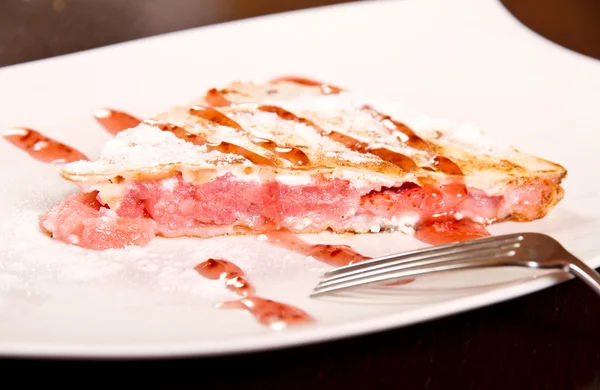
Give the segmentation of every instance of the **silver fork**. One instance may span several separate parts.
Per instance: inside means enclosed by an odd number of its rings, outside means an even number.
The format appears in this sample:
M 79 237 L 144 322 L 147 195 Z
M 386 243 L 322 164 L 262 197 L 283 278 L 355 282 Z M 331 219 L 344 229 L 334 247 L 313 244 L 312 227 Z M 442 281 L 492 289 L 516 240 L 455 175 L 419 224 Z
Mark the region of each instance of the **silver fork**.
M 567 251 L 561 244 L 549 236 L 537 233 L 519 233 L 485 238 L 452 244 L 427 248 L 404 253 L 386 256 L 334 269 L 325 273 L 324 277 L 316 287 L 310 296 L 315 297 L 334 293 L 368 284 L 376 284 L 388 281 L 414 277 L 418 275 L 446 271 L 486 267 L 509 266 L 519 266 L 542 269 L 560 269 L 580 278 L 600 296 L 600 274 Z

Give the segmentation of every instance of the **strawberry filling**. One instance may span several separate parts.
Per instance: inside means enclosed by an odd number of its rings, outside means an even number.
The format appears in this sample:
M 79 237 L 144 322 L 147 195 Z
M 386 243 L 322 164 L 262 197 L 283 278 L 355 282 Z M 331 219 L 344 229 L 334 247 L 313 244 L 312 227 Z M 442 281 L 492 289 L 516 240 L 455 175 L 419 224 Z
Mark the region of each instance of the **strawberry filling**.
M 464 184 L 460 183 L 455 183 L 444 185 L 438 187 L 432 186 L 420 186 L 414 183 L 408 182 L 397 188 L 384 188 L 379 191 L 372 191 L 368 194 L 361 197 L 360 207 L 358 212 L 368 214 L 389 218 L 410 214 L 414 214 L 418 215 L 420 219 L 424 219 L 451 213 L 455 208 L 459 204 L 464 200 L 467 194 Z
M 180 175 L 168 179 L 130 183 L 126 195 L 114 210 L 103 204 L 96 193 L 72 195 L 44 215 L 41 221 L 42 227 L 58 240 L 90 249 L 120 248 L 130 245 L 143 246 L 157 235 L 169 237 L 188 236 L 206 237 L 244 232 L 260 233 L 269 231 L 275 225 L 285 228 L 295 233 L 324 231 L 323 230 L 368 232 L 373 224 L 408 216 L 416 217 L 417 238 L 436 244 L 486 236 L 484 224 L 516 215 L 523 219 L 540 217 L 540 201 L 556 191 L 556 184 L 543 182 L 536 185 L 509 186 L 503 196 L 489 196 L 475 189 L 466 190 L 462 183 L 452 183 L 440 186 L 405 183 L 401 187 L 374 189 L 357 189 L 345 180 L 324 181 L 300 186 L 293 186 L 275 182 L 242 181 L 229 173 L 214 180 L 198 185 L 186 182 Z
M 140 218 L 114 217 L 109 209 L 101 205 L 96 198 L 96 193 L 71 195 L 42 217 L 42 228 L 50 233 L 55 239 L 75 245 L 90 249 L 101 250 L 112 248 L 120 248 L 131 245 L 143 246 L 155 237 L 155 223 L 149 218 Z

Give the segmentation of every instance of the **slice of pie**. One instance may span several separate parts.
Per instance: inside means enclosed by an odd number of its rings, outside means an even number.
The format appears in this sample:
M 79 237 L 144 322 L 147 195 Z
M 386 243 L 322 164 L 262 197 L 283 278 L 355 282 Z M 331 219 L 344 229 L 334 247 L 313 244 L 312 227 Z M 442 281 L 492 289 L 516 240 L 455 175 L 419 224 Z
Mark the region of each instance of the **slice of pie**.
M 70 196 L 42 217 L 41 226 L 56 239 L 91 249 L 101 249 L 145 244 L 155 236 L 174 237 L 188 236 L 205 237 L 229 234 L 259 234 L 278 228 L 297 233 L 314 233 L 323 231 L 367 233 L 395 230 L 428 232 L 447 236 L 449 241 L 485 235 L 484 225 L 501 221 L 529 221 L 543 217 L 564 197 L 560 184 L 567 171 L 561 166 L 495 143 L 471 125 L 431 120 L 421 116 L 394 118 L 350 93 L 337 87 L 301 78 L 283 78 L 262 84 L 235 82 L 220 90 L 212 89 L 205 96 L 189 105 L 176 107 L 120 132 L 104 146 L 98 160 L 73 162 L 63 167 L 60 174 L 81 187 L 82 193 Z

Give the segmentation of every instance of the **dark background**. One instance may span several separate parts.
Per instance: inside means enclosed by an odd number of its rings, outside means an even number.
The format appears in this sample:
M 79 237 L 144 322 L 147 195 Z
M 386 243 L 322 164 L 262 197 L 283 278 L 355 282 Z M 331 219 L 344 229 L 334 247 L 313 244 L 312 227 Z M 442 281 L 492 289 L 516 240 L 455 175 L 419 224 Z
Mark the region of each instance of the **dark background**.
M 443 319 L 378 334 L 304 347 L 247 355 L 201 359 L 122 361 L 0 359 L 0 383 L 58 380 L 63 383 L 77 379 L 80 386 L 87 388 L 102 380 L 117 385 L 127 381 L 159 383 L 191 383 L 203 388 L 259 388 L 304 389 L 320 388 L 459 389 L 600 389 L 600 299 L 580 282 L 575 279 L 556 287 L 508 302 Z M 0 0 L 0 66 L 15 64 L 143 37 L 225 21 L 301 8 L 345 2 L 338 0 L 220 0 Z M 503 0 L 503 4 L 525 25 L 554 42 L 591 57 L 600 58 L 600 0 Z
M 120 0 L 0 0 L 0 66 L 29 61 L 153 35 L 238 19 L 303 8 L 348 2 L 348 0 Z M 535 31 L 560 44 L 587 55 L 600 58 L 600 0 L 502 0 L 503 4 L 520 20 Z

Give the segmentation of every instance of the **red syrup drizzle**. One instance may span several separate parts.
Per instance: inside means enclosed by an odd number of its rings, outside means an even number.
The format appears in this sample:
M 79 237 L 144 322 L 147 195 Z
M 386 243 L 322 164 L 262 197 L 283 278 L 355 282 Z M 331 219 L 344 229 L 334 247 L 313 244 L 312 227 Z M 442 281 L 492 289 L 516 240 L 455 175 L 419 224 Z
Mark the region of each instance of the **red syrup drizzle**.
M 217 305 L 218 308 L 231 309 L 240 309 L 245 310 L 255 317 L 258 322 L 275 330 L 280 330 L 289 326 L 300 325 L 314 322 L 314 320 L 310 315 L 298 308 L 287 304 L 255 296 L 255 289 L 247 279 L 245 274 L 242 269 L 230 261 L 223 259 L 209 259 L 193 267 L 199 274 L 211 280 L 225 280 L 225 287 L 244 298 L 237 300 L 223 302 Z
M 202 135 L 189 132 L 185 129 L 176 125 L 163 121 L 145 120 L 144 123 L 148 125 L 153 126 L 161 130 L 170 132 L 181 139 L 199 146 L 205 145 L 209 151 L 213 150 L 217 150 L 224 153 L 236 154 L 242 156 L 257 165 L 266 166 L 275 166 L 269 159 L 242 147 L 228 142 L 210 143 Z
M 194 269 L 201 275 L 212 280 L 224 280 L 226 288 L 243 297 L 250 296 L 255 294 L 255 289 L 251 283 L 246 279 L 246 275 L 238 266 L 227 260 L 221 259 L 213 259 L 211 258 L 197 265 Z
M 227 107 L 232 105 L 232 102 L 226 98 L 224 93 L 220 90 L 213 88 L 209 90 L 205 95 L 205 99 L 208 105 L 215 107 Z
M 240 146 L 226 142 L 221 142 L 217 144 L 211 144 L 199 135 L 190 133 L 184 129 L 175 125 L 170 124 L 162 126 L 164 131 L 167 127 L 179 138 L 200 145 L 207 145 L 210 150 L 218 150 L 224 153 L 231 153 L 241 155 L 258 165 L 273 166 L 274 164 L 268 159 Z M 95 113 L 95 118 L 104 127 L 106 131 L 114 135 L 123 130 L 137 126 L 141 120 L 127 113 L 112 109 L 100 108 Z M 282 147 L 273 141 L 268 139 L 253 137 L 251 141 L 256 144 L 291 162 L 296 165 L 305 166 L 310 162 L 308 156 L 300 149 L 293 147 Z M 190 110 L 192 114 L 221 125 L 231 127 L 239 131 L 246 132 L 239 124 L 218 111 L 210 108 L 196 107 Z M 227 105 L 231 104 L 223 97 L 219 100 L 222 93 L 216 90 L 211 94 L 211 89 L 206 96 L 218 94 L 216 100 L 212 100 L 215 105 L 224 105 L 223 100 Z M 158 121 L 144 121 L 144 123 L 157 126 Z
M 52 139 L 34 130 L 26 128 L 16 128 L 4 131 L 3 136 L 6 140 L 27 153 L 32 157 L 45 163 L 65 163 L 83 160 L 89 160 L 86 156 L 78 150 L 58 141 Z
M 257 165 L 268 166 L 275 166 L 269 159 L 242 147 L 228 142 L 211 143 L 202 136 L 198 134 L 194 134 L 189 132 L 183 128 L 163 121 L 145 120 L 143 121 L 127 113 L 118 110 L 102 108 L 95 111 L 95 117 L 105 130 L 111 134 L 115 135 L 121 131 L 126 129 L 135 127 L 140 123 L 156 127 L 164 131 L 169 131 L 179 138 L 199 146 L 206 145 L 208 150 L 217 150 L 223 153 L 227 153 L 240 155 Z
M 263 298 L 253 296 L 237 300 L 224 302 L 218 305 L 219 308 L 232 309 L 243 309 L 253 315 L 258 322 L 275 330 L 280 330 L 289 326 L 302 325 L 314 322 L 314 319 L 308 314 L 299 308 L 286 304 Z
M 268 150 L 280 157 L 289 161 L 293 164 L 299 166 L 304 166 L 308 165 L 310 161 L 307 155 L 300 148 L 279 145 L 274 141 L 265 138 L 251 137 L 250 141 L 256 145 Z M 219 111 L 211 107 L 195 106 L 188 110 L 191 114 L 220 125 L 229 127 L 245 134 L 250 134 L 236 122 Z
M 450 211 L 442 213 L 438 215 L 436 214 L 417 223 L 415 227 L 415 238 L 423 242 L 433 245 L 441 245 L 471 240 L 490 236 L 484 225 L 468 219 L 458 219 L 455 215 L 453 209 L 467 197 L 467 192 L 465 184 L 455 183 L 444 186 L 450 190 L 450 195 L 455 203 L 454 207 Z
M 327 131 L 308 119 L 299 117 L 292 113 L 278 106 L 266 105 L 262 105 L 257 108 L 265 112 L 274 113 L 282 119 L 304 124 L 313 128 L 318 131 L 321 135 L 326 136 L 336 142 L 341 143 L 349 149 L 362 153 L 369 153 L 377 155 L 382 159 L 398 166 L 406 172 L 410 172 L 416 168 L 416 165 L 412 159 L 406 156 L 386 148 L 370 148 L 369 145 L 345 134 L 335 131 Z
M 126 112 L 103 108 L 96 111 L 95 117 L 100 124 L 110 133 L 114 135 L 123 130 L 134 127 L 141 123 L 152 126 L 164 131 L 169 131 L 179 138 L 199 146 L 206 145 L 208 150 L 217 150 L 223 153 L 237 154 L 242 156 L 257 165 L 270 166 L 275 166 L 270 160 L 240 146 L 226 142 L 210 143 L 205 138 L 198 134 L 191 133 L 181 127 L 162 121 L 146 120 L 142 121 Z
M 223 92 L 217 89 L 213 88 L 208 90 L 205 96 L 206 101 L 210 106 L 217 107 L 224 107 L 229 106 L 233 103 L 228 100 Z
M 325 263 L 334 267 L 344 266 L 361 262 L 372 258 L 360 254 L 349 246 L 345 245 L 310 244 L 298 238 L 296 235 L 285 229 L 281 228 L 276 230 L 269 230 L 266 234 L 270 243 L 304 255 L 313 257 L 317 260 Z
M 403 279 L 383 284 L 386 286 L 398 286 L 408 284 L 416 280 L 414 279 L 416 278 L 410 278 L 408 279 Z
M 127 113 L 113 109 L 101 108 L 94 113 L 95 118 L 102 127 L 110 134 L 115 135 L 121 131 L 126 129 L 133 128 L 140 124 L 141 120 Z
M 415 230 L 415 237 L 421 241 L 433 245 L 441 245 L 471 240 L 490 236 L 490 234 L 483 225 L 470 220 L 460 220 L 447 218 L 446 220 L 426 220 L 418 224 Z
M 410 172 L 417 168 L 415 162 L 409 157 L 386 148 L 370 148 L 368 144 L 345 134 L 334 131 L 328 132 L 307 119 L 299 117 L 292 113 L 280 107 L 271 105 L 258 105 L 257 109 L 261 111 L 273 113 L 277 115 L 282 119 L 301 123 L 314 128 L 321 134 L 328 137 L 334 141 L 341 143 L 350 149 L 362 153 L 370 153 L 376 155 L 386 161 L 398 166 L 406 172 Z M 228 100 L 222 92 L 216 89 L 212 89 L 207 92 L 205 98 L 208 104 L 215 107 L 231 106 L 232 102 Z M 326 85 L 315 81 L 302 78 L 282 78 L 271 81 L 274 83 L 282 81 L 289 81 L 311 86 L 318 85 Z M 289 152 L 291 158 L 282 157 L 292 161 L 301 161 L 300 165 L 307 165 L 308 159 L 301 150 L 294 150 Z M 262 139 L 263 143 L 259 144 L 274 152 L 278 146 L 272 141 Z M 338 94 L 341 89 L 330 86 L 326 87 L 330 89 L 335 88 Z M 300 160 L 303 154 L 306 159 L 305 161 Z M 236 122 L 236 129 L 242 129 Z M 208 116 L 204 118 L 211 120 Z
M 339 267 L 354 264 L 371 259 L 372 258 L 360 254 L 348 245 L 310 244 L 298 238 L 296 235 L 285 229 L 280 228 L 268 231 L 266 234 L 270 243 L 301 254 L 315 258 L 317 260 L 334 267 Z M 415 278 L 408 278 L 387 283 L 384 285 L 393 286 L 403 285 L 413 282 Z
M 431 167 L 447 175 L 460 177 L 465 176 L 458 165 L 448 158 L 434 153 L 433 149 L 429 143 L 421 138 L 411 129 L 405 124 L 393 119 L 388 115 L 379 112 L 373 108 L 367 105 L 366 105 L 361 108 L 370 114 L 379 121 L 390 131 L 398 136 L 399 141 L 413 148 L 425 151 L 432 155 L 430 162 Z

